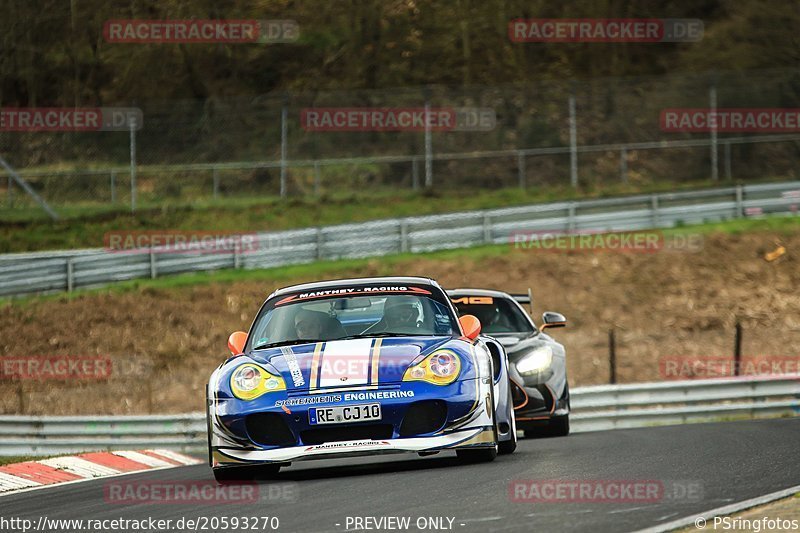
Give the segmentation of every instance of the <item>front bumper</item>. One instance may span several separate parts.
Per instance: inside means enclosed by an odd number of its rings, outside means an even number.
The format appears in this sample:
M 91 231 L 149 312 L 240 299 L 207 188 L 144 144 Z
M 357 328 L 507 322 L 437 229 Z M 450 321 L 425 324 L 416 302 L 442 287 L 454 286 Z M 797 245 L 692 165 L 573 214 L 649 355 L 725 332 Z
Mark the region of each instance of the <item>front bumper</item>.
M 512 395 L 517 424 L 519 429 L 524 429 L 529 425 L 535 425 L 555 417 L 568 415 L 570 411 L 566 372 L 563 365 L 555 366 L 540 374 L 529 376 L 521 376 L 516 370 L 516 365 L 510 364 L 510 377 L 513 384 Z
M 386 385 L 371 389 L 358 388 L 329 390 L 313 394 L 296 391 L 271 393 L 252 401 L 242 401 L 234 398 L 212 399 L 208 404 L 210 460 L 213 467 L 266 463 L 283 463 L 300 460 L 389 453 L 434 451 L 470 447 L 490 447 L 496 445 L 491 403 L 491 379 L 480 378 L 460 381 L 444 386 L 415 382 Z M 317 425 L 309 424 L 309 408 L 361 404 L 380 403 L 382 415 L 381 421 Z M 257 427 L 254 422 L 263 419 L 270 421 Z

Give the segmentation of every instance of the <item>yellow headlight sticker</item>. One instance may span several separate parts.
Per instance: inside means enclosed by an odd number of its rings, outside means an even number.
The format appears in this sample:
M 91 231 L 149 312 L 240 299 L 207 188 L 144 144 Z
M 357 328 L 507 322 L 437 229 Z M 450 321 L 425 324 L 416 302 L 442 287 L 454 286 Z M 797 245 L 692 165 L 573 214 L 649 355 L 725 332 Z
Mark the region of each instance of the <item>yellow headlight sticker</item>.
M 270 392 L 274 392 L 286 390 L 286 384 L 282 377 L 273 375 L 268 372 L 258 365 L 248 363 L 238 367 L 232 374 L 230 380 L 230 386 L 234 396 L 242 400 L 251 400 Z M 235 380 L 236 376 L 246 368 L 253 368 L 259 375 L 257 384 L 253 389 L 245 390 L 238 387 Z
M 404 374 L 403 381 L 422 381 L 438 385 L 446 385 L 455 381 L 460 373 L 461 367 L 461 362 L 459 356 L 451 350 L 444 349 L 435 351 L 419 363 L 407 369 Z

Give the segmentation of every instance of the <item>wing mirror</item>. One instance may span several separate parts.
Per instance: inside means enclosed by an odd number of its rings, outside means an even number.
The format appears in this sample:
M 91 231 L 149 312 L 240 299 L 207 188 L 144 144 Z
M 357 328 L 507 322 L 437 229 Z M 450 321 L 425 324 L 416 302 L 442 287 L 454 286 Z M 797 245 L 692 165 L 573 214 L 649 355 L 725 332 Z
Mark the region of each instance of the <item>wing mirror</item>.
M 228 343 L 228 348 L 232 356 L 238 355 L 243 353 L 247 338 L 247 333 L 240 331 L 236 331 L 229 336 Z
M 481 325 L 479 319 L 473 315 L 464 315 L 459 318 L 459 322 L 463 331 L 465 336 L 471 340 L 475 340 L 479 336 L 481 329 Z
M 549 328 L 566 327 L 566 318 L 562 314 L 554 312 L 544 312 L 542 316 L 542 326 L 539 328 L 542 330 Z

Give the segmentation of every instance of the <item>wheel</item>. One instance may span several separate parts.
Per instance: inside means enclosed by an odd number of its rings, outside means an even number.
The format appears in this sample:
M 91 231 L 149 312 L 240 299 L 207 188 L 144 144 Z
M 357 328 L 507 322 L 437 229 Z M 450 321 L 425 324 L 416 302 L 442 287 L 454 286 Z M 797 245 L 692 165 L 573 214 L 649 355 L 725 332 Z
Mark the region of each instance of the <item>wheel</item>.
M 547 427 L 549 435 L 555 437 L 565 436 L 569 435 L 570 429 L 569 419 L 569 415 L 563 415 L 565 416 L 555 417 L 551 419 Z
M 511 454 L 516 450 L 517 446 L 517 438 L 515 434 L 511 440 L 498 443 L 498 453 L 502 455 Z
M 494 386 L 490 387 L 492 392 L 489 400 L 492 407 L 492 420 L 495 445 L 490 448 L 471 448 L 457 449 L 456 452 L 458 459 L 465 463 L 472 463 L 491 462 L 498 456 L 498 436 L 496 415 L 494 405 Z
M 559 437 L 566 436 L 570 433 L 569 415 L 563 415 L 565 416 L 554 417 L 549 420 L 547 424 L 548 425 L 537 428 L 524 430 L 524 434 L 526 438 L 536 438 Z
M 512 438 L 508 441 L 498 442 L 498 453 L 502 455 L 513 453 L 517 447 L 517 441 L 515 417 L 513 406 L 513 400 L 510 386 L 509 385 L 508 400 L 508 406 L 510 413 L 511 426 L 510 431 Z
M 465 463 L 474 463 L 491 462 L 498 456 L 498 445 L 490 448 L 459 449 L 456 452 L 458 459 Z
M 247 467 L 230 467 L 226 468 L 214 468 L 212 469 L 215 480 L 219 483 L 224 483 L 242 481 L 251 481 L 253 478 L 253 473 L 251 469 Z
M 251 481 L 262 478 L 268 478 L 274 476 L 279 472 L 281 465 L 266 464 L 253 466 L 241 467 L 216 468 L 212 469 L 216 481 L 220 483 L 243 481 Z

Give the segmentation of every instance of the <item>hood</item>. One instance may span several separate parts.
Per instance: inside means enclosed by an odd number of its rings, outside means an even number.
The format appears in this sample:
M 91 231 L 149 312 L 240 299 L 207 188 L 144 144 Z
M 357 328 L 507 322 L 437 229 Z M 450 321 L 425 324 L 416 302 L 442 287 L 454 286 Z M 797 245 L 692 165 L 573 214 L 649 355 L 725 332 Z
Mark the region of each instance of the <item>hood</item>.
M 547 337 L 540 333 L 534 332 L 526 332 L 522 333 L 502 333 L 492 337 L 502 344 L 505 349 L 510 361 L 516 361 L 532 350 L 540 346 L 550 344 Z
M 400 382 L 407 367 L 421 355 L 426 355 L 451 340 L 450 336 L 424 337 L 388 337 L 374 338 L 370 337 L 278 347 L 255 351 L 249 356 L 256 362 L 269 365 L 281 374 L 289 390 L 316 388 L 352 387 Z

